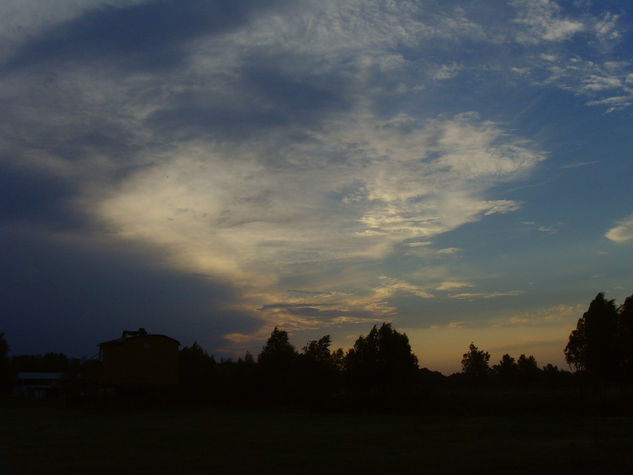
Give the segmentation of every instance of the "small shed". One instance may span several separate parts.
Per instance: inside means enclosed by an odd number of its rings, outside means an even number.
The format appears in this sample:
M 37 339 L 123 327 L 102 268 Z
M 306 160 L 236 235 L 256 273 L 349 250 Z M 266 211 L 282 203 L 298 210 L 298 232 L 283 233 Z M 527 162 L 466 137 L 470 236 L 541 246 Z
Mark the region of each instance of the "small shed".
M 178 354 L 179 342 L 172 338 L 159 334 L 148 334 L 143 327 L 136 331 L 124 331 L 120 338 L 104 342 L 99 344 L 100 350 L 101 372 L 99 381 L 102 386 L 157 386 L 174 385 L 178 383 Z
M 17 397 L 24 397 L 30 399 L 47 399 L 59 396 L 61 385 L 61 381 L 63 374 L 58 372 L 19 372 L 17 375 L 17 383 L 12 394 Z

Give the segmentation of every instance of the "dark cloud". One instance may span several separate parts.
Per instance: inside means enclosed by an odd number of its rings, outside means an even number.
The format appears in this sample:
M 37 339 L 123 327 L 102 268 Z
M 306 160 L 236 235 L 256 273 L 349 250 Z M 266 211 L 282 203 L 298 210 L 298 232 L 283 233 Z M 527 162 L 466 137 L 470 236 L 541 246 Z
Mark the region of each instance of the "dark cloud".
M 348 87 L 337 73 L 304 77 L 291 72 L 288 63 L 289 59 L 271 56 L 256 60 L 244 59 L 244 65 L 237 77 L 228 82 L 221 78 L 215 78 L 222 86 L 223 94 L 213 95 L 204 90 L 198 92 L 172 96 L 170 106 L 153 113 L 144 124 L 156 131 L 158 135 L 171 137 L 182 140 L 201 135 L 222 140 L 240 140 L 268 133 L 272 129 L 294 130 L 316 125 L 329 114 L 347 109 L 351 104 Z M 227 102 L 226 95 L 240 97 L 239 101 Z
M 61 228 L 76 227 L 80 225 L 80 219 L 68 206 L 68 199 L 75 194 L 74 186 L 64 180 L 57 178 L 32 170 L 26 170 L 7 161 L 0 161 L 0 223 L 19 221 L 29 222 L 36 221 L 48 227 Z
M 178 66 L 183 58 L 181 48 L 187 42 L 200 36 L 226 32 L 247 22 L 250 16 L 256 14 L 263 9 L 282 2 L 261 2 L 254 0 L 235 1 L 231 0 L 204 1 L 200 0 L 159 0 L 126 7 L 108 6 L 89 11 L 70 21 L 46 31 L 21 47 L 5 65 L 5 69 L 14 69 L 51 61 L 85 61 L 108 59 L 126 68 L 135 69 L 163 69 Z
M 49 82 L 41 83 L 39 76 L 21 75 L 16 82 L 20 84 L 19 93 L 0 97 L 0 121 L 7 125 L 0 130 L 0 140 L 2 144 L 2 157 L 13 162 L 20 162 L 29 158 L 45 163 L 47 158 L 54 157 L 64 161 L 79 164 L 93 159 L 94 155 L 117 161 L 124 166 L 130 162 L 130 158 L 139 150 L 142 144 L 135 133 L 113 105 L 106 103 L 92 103 L 85 99 L 86 92 L 58 82 L 57 75 L 53 74 Z
M 252 91 L 265 106 L 271 106 L 278 110 L 281 110 L 290 121 L 302 121 L 319 113 L 334 110 L 340 110 L 349 105 L 343 93 L 347 92 L 345 85 L 337 75 L 304 75 L 283 71 L 290 61 L 286 60 L 282 61 L 278 58 L 268 58 L 266 62 L 248 62 L 248 67 L 243 69 L 242 74 L 245 92 Z M 302 62 L 297 57 L 297 63 Z
M 58 351 L 77 356 L 92 356 L 99 342 L 118 336 L 123 329 L 147 328 L 150 332 L 165 333 L 190 346 L 195 338 L 212 353 L 227 344 L 222 335 L 233 332 L 249 332 L 257 329 L 261 323 L 250 316 L 224 307 L 238 297 L 231 286 L 199 275 L 185 274 L 164 268 L 151 253 L 141 248 L 72 242 L 23 229 L 5 226 L 0 235 L 0 258 L 3 264 L 3 278 L 0 284 L 2 327 L 14 353 L 36 353 Z

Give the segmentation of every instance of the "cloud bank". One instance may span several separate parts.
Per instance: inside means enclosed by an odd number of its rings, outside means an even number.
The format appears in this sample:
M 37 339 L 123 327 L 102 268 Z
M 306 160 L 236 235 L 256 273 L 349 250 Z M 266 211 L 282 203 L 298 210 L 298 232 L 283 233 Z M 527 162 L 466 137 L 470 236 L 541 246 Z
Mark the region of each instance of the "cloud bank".
M 398 318 L 404 299 L 432 300 L 439 297 L 470 300 L 520 296 L 524 290 L 479 288 L 477 279 L 439 263 L 460 260 L 460 246 L 438 244 L 442 237 L 470 225 L 517 212 L 525 205 L 506 185 L 530 180 L 549 153 L 508 118 L 516 113 L 496 114 L 487 105 L 497 94 L 544 88 L 581 98 L 581 103 L 613 112 L 631 107 L 633 94 L 631 63 L 614 53 L 624 37 L 620 13 L 567 8 L 554 1 L 514 1 L 494 8 L 471 2 L 270 2 L 108 1 L 57 0 L 41 6 L 38 2 L 10 2 L 0 24 L 0 38 L 5 46 L 0 54 L 0 173 L 4 197 L 3 231 L 58 243 L 78 261 L 71 244 L 78 241 L 119 248 L 143 249 L 143 257 L 178 281 L 199 275 L 196 286 L 208 285 L 214 302 L 195 297 L 209 311 L 195 315 L 214 323 L 233 318 L 235 325 L 216 325 L 235 346 L 263 337 L 272 325 L 283 324 L 298 331 Z M 623 221 L 606 236 L 620 242 L 630 239 L 629 222 Z M 567 168 L 598 162 L 581 158 Z

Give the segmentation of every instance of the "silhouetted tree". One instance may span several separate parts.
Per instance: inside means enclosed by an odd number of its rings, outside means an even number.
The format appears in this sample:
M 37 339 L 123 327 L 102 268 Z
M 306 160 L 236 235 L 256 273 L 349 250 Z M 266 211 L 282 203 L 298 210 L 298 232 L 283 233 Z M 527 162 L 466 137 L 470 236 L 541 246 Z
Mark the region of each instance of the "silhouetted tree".
M 214 398 L 214 391 L 216 384 L 216 363 L 214 357 L 210 355 L 195 341 L 191 347 L 183 347 L 179 353 L 179 378 L 181 387 L 185 396 L 189 399 L 197 401 L 208 401 Z
M 344 371 L 345 367 L 345 353 L 343 349 L 341 348 L 336 349 L 331 355 L 333 364 L 335 368 L 338 372 L 340 372 Z
M 633 294 L 625 299 L 625 301 L 618 310 L 618 340 L 617 344 L 618 350 L 618 358 L 620 359 L 624 381 L 633 382 Z
M 8 356 L 9 346 L 7 342 L 4 337 L 4 333 L 0 332 L 0 393 L 7 393 L 10 391 L 12 384 L 12 375 L 9 358 Z
M 332 365 L 332 356 L 329 349 L 331 343 L 331 339 L 330 335 L 326 335 L 318 340 L 312 340 L 304 347 L 302 353 L 305 359 L 315 364 L 322 366 L 328 366 Z
M 590 304 L 589 308 L 578 321 L 576 329 L 571 332 L 568 343 L 564 350 L 567 362 L 578 371 L 585 371 L 596 380 L 605 381 L 611 379 L 617 373 L 618 361 L 618 315 L 614 301 L 605 299 L 603 293 L 599 293 Z
M 290 394 L 292 388 L 294 372 L 297 366 L 298 354 L 289 341 L 288 333 L 275 327 L 258 357 L 258 362 L 263 381 L 264 386 L 269 396 L 278 399 L 287 399 L 295 396 Z
M 518 376 L 520 382 L 524 384 L 531 384 L 537 382 L 541 374 L 541 371 L 534 356 L 526 356 L 525 354 L 521 354 L 517 362 Z
M 568 371 L 559 369 L 556 365 L 554 365 L 547 363 L 542 369 L 541 373 L 542 379 L 545 385 L 549 387 L 570 387 L 575 383 L 575 379 L 573 374 Z
M 288 333 L 275 327 L 258 357 L 258 363 L 264 367 L 272 368 L 282 370 L 288 369 L 293 363 L 297 355 L 295 348 L 290 344 L 289 340 Z
M 69 359 L 64 353 L 51 353 L 53 352 L 42 355 L 16 355 L 11 358 L 11 364 L 15 372 L 66 372 L 69 368 Z
M 342 357 L 342 350 L 332 353 L 329 348 L 331 344 L 331 339 L 328 334 L 318 340 L 312 340 L 304 347 L 301 355 L 302 363 L 302 380 L 303 389 L 308 399 L 322 398 L 331 394 L 339 382 L 339 378 L 341 369 L 340 360 Z
M 469 379 L 474 382 L 481 382 L 489 375 L 491 371 L 489 367 L 490 353 L 478 349 L 472 342 L 469 346 L 469 351 L 463 354 L 462 361 L 461 360 L 463 374 Z
M 507 386 L 516 383 L 518 376 L 518 366 L 514 358 L 508 354 L 504 354 L 502 358 L 497 365 L 493 365 L 493 371 L 497 376 L 502 384 Z
M 349 350 L 345 358 L 345 363 L 351 383 L 355 388 L 368 391 L 393 394 L 399 392 L 412 383 L 416 375 L 418 364 L 417 357 L 412 353 L 408 338 L 405 333 L 400 333 L 393 329 L 389 323 L 383 323 L 380 328 L 374 326 L 366 337 L 360 336 L 356 341 L 353 348 Z

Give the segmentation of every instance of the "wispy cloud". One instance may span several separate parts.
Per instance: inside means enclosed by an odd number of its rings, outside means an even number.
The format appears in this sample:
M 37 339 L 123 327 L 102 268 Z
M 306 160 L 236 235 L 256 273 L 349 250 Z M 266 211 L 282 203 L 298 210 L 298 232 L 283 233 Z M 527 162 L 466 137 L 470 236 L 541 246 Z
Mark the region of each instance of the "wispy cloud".
M 472 287 L 475 285 L 465 282 L 445 281 L 447 282 L 443 282 L 436 287 L 436 290 L 441 291 L 449 291 L 468 287 Z
M 519 290 L 512 290 L 510 291 L 484 292 L 468 292 L 455 294 L 451 294 L 450 297 L 456 299 L 489 299 L 501 297 L 518 296 L 524 293 L 523 291 Z
M 561 14 L 561 9 L 555 1 L 547 1 L 515 0 L 511 3 L 518 9 L 518 15 L 513 21 L 524 28 L 519 28 L 516 32 L 516 40 L 521 43 L 528 44 L 533 44 L 541 42 L 554 42 L 567 40 L 586 29 L 586 25 L 580 21 L 566 17 Z M 608 29 L 607 24 L 602 27 Z
M 600 161 L 587 161 L 585 162 L 575 162 L 571 163 L 561 166 L 562 169 L 567 169 L 578 168 L 582 167 L 595 165 L 600 163 Z
M 509 327 L 532 326 L 557 325 L 563 322 L 573 323 L 583 315 L 584 308 L 581 303 L 576 305 L 558 305 L 550 307 L 538 309 L 526 312 L 522 312 L 505 318 L 492 324 L 492 328 Z

